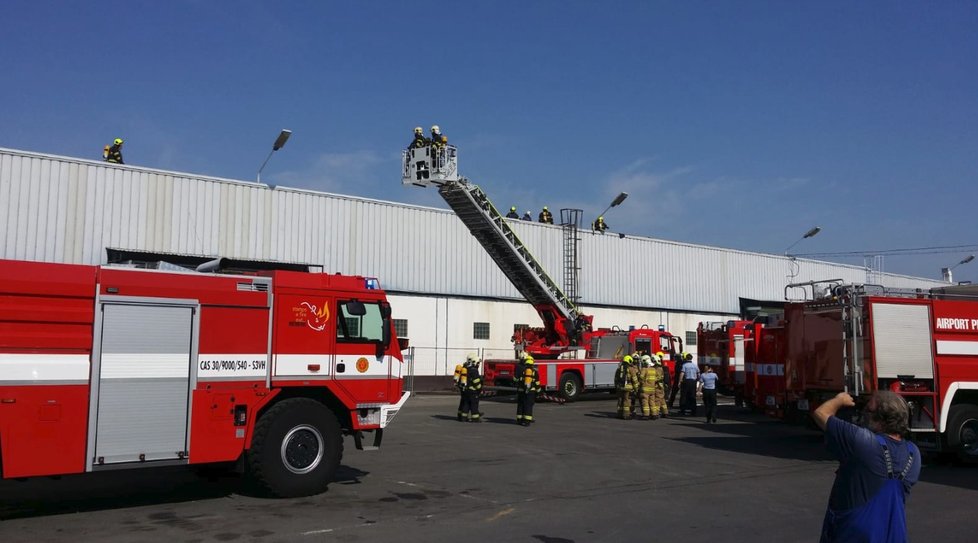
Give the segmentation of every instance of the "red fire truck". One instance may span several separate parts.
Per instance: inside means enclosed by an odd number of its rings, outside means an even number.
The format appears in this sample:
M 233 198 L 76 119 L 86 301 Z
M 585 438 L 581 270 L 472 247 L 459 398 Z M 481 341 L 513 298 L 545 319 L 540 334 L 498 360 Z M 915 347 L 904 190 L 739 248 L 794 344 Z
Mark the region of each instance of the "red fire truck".
M 771 356 L 784 355 L 784 414 L 790 418 L 794 411 L 805 414 L 839 391 L 849 391 L 859 402 L 876 390 L 891 390 L 903 396 L 911 407 L 911 432 L 918 445 L 927 450 L 953 452 L 966 461 L 978 462 L 978 289 L 971 286 L 938 288 L 930 290 L 897 290 L 867 285 L 844 285 L 839 280 L 791 285 L 787 288 L 805 288 L 812 293 L 807 301 L 788 303 L 785 307 L 782 344 Z
M 702 368 L 709 364 L 719 376 L 719 385 L 722 393 L 734 395 L 736 404 L 741 406 L 745 397 L 746 359 L 748 352 L 755 348 L 755 344 L 750 337 L 754 325 L 753 321 L 741 320 L 731 320 L 724 322 L 700 322 L 697 328 L 698 365 Z
M 667 398 L 675 366 L 674 361 L 683 348 L 681 339 L 668 332 L 662 327 L 653 330 L 644 324 L 641 328 L 626 330 L 604 328 L 583 333 L 588 346 L 585 358 L 535 359 L 542 387 L 548 392 L 555 392 L 562 400 L 573 401 L 585 392 L 609 392 L 615 389 L 614 379 L 621 357 L 641 350 L 652 354 L 662 352 L 667 387 L 666 394 Z M 486 360 L 484 366 L 484 380 L 491 386 L 504 389 L 514 387 L 514 375 L 517 364 L 516 360 Z M 521 344 L 518 333 L 513 339 L 517 347 Z
M 749 347 L 745 349 L 745 379 L 743 391 L 744 400 L 749 407 L 775 417 L 784 418 L 785 413 L 784 340 L 784 323 L 782 318 L 773 316 L 767 318 L 767 322 L 755 320 L 745 329 L 744 342 Z
M 553 280 L 481 188 L 459 175 L 457 166 L 458 152 L 452 145 L 441 151 L 425 148 L 404 150 L 402 184 L 424 187 L 435 184 L 441 196 L 523 297 L 530 303 L 541 317 L 544 326 L 518 330 L 513 336 L 514 348 L 532 355 L 538 364 L 542 385 L 549 391 L 556 391 L 566 400 L 573 400 L 586 390 L 613 390 L 615 372 L 621 356 L 643 349 L 651 354 L 662 351 L 671 376 L 675 355 L 683 350 L 681 340 L 660 328 L 654 330 L 647 327 L 625 331 L 617 329 L 592 330 L 593 316 L 583 314 L 576 303 L 576 296 L 569 296 Z M 581 210 L 561 210 L 561 227 L 564 232 L 565 259 L 565 289 L 575 294 L 577 273 L 576 254 Z M 484 382 L 501 389 L 511 386 L 516 359 L 486 360 L 484 364 Z M 586 358 L 575 358 L 583 350 Z
M 410 395 L 402 390 L 402 358 L 392 332 L 390 305 L 375 278 L 275 270 L 233 275 L 1 260 L 0 265 L 0 465 L 4 478 L 69 474 L 125 468 L 238 461 L 273 496 L 300 496 L 322 492 L 333 477 L 341 459 L 344 435 L 352 435 L 358 449 L 378 448 L 385 428 Z M 373 445 L 363 446 L 365 432 L 374 433 Z

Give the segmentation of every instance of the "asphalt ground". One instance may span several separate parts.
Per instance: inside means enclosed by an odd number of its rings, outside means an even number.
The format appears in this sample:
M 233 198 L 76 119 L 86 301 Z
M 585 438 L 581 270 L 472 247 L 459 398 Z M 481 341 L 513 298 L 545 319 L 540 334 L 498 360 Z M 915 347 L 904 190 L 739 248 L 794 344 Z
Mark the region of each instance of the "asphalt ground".
M 484 424 L 459 423 L 455 419 L 456 397 L 428 396 L 412 398 L 390 427 L 380 452 L 355 451 L 349 438 L 339 476 L 326 493 L 309 498 L 278 500 L 255 497 L 232 475 L 206 477 L 186 468 L 147 469 L 23 481 L 0 481 L 0 542 L 159 541 L 194 543 L 216 541 L 269 542 L 463 541 L 560 543 L 645 541 L 714 542 L 816 542 L 835 467 L 824 451 L 818 432 L 787 425 L 722 404 L 718 424 L 705 424 L 701 418 L 677 417 L 655 421 L 624 421 L 614 418 L 615 401 L 604 395 L 569 404 L 538 404 L 535 414 L 539 422 L 528 428 L 515 425 L 515 406 L 510 397 L 483 401 Z M 978 529 L 978 468 L 928 462 L 907 506 L 911 539 L 918 542 L 972 542 Z

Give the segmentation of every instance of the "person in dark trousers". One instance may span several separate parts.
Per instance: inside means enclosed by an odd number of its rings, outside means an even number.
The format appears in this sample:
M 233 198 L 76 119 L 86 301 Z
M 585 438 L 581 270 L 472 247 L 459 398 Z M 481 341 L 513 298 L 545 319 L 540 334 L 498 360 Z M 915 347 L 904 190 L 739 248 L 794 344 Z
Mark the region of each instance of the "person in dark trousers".
M 538 220 L 540 223 L 549 224 L 554 224 L 553 220 L 553 216 L 549 210 L 547 206 L 543 206 L 542 211 L 539 213 Z
M 906 401 L 900 396 L 890 391 L 875 391 L 862 411 L 863 427 L 845 421 L 835 416 L 842 407 L 855 407 L 854 399 L 844 391 L 819 406 L 813 414 L 814 421 L 825 433 L 826 447 L 839 461 L 822 528 L 820 543 L 853 542 L 904 543 L 908 540 L 905 505 L 912 486 L 918 481 L 921 468 L 920 452 L 915 445 L 904 438 L 909 432 L 909 411 Z
M 414 128 L 414 138 L 408 148 L 423 148 L 431 143 L 429 139 L 424 136 L 422 127 L 418 126 Z
M 699 375 L 699 370 L 691 355 L 687 353 L 685 356 L 685 361 L 682 366 L 682 393 L 680 409 L 680 414 L 684 416 L 687 415 L 695 416 L 696 408 L 696 392 Z
M 512 206 L 509 211 L 506 215 L 506 218 L 515 219 L 519 219 L 519 217 L 516 206 Z
M 465 419 L 471 422 L 482 422 L 481 415 L 479 408 L 479 400 L 483 385 L 479 369 L 480 361 L 476 355 L 470 354 L 467 360 L 468 365 L 466 378 L 466 386 L 462 393 L 464 407 L 461 410 Z
M 123 158 L 121 153 L 121 149 L 124 142 L 122 138 L 116 138 L 111 146 L 110 145 L 106 145 L 103 150 L 103 159 L 107 162 L 120 164 L 124 164 Z
M 534 422 L 533 413 L 533 408 L 536 396 L 541 387 L 539 380 L 539 374 L 535 366 L 534 360 L 531 356 L 527 355 L 523 362 L 523 371 L 517 382 L 517 423 L 523 426 L 528 426 Z
M 716 415 L 717 407 L 717 384 L 718 378 L 717 374 L 713 372 L 711 365 L 706 365 L 703 372 L 699 375 L 699 385 L 702 395 L 706 419 L 706 423 L 717 423 Z

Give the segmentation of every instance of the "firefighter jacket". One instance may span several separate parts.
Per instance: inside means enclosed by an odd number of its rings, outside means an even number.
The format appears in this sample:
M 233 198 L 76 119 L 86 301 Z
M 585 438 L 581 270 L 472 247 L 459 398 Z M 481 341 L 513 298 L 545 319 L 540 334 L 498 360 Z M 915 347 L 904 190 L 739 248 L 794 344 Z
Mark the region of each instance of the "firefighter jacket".
M 655 367 L 644 367 L 640 372 L 640 376 L 639 380 L 641 384 L 641 392 L 644 394 L 651 394 L 657 387 L 661 388 L 661 372 L 657 372 Z
M 121 152 L 120 146 L 114 144 L 110 146 L 106 146 L 103 151 L 103 159 L 108 162 L 113 163 L 124 164 Z
M 615 379 L 616 388 L 622 390 L 630 392 L 636 390 L 639 384 L 639 370 L 632 364 L 628 364 L 623 362 L 619 364 Z
M 539 374 L 536 368 L 531 365 L 526 365 L 523 372 L 522 378 L 518 381 L 517 386 L 518 391 L 525 393 L 531 392 L 536 393 L 541 390 L 541 385 L 539 379 Z
M 467 382 L 465 390 L 469 392 L 478 392 L 482 390 L 483 384 L 478 368 L 479 367 L 473 365 L 468 368 L 467 375 Z
M 547 224 L 553 224 L 553 217 L 550 211 L 541 211 L 538 217 L 539 222 Z
M 430 144 L 430 140 L 421 134 L 416 134 L 413 140 L 409 146 L 409 148 L 422 148 Z
M 665 382 L 666 374 L 662 366 L 657 365 L 652 368 L 657 377 L 655 384 L 656 388 L 665 388 Z

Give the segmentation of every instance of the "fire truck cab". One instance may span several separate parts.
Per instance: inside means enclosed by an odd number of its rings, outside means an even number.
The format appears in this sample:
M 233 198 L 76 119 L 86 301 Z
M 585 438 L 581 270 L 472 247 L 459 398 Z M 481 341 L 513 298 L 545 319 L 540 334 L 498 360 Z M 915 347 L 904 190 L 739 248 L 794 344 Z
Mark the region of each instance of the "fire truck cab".
M 344 435 L 351 435 L 360 449 L 365 431 L 374 433 L 374 446 L 379 446 L 382 432 L 410 395 L 402 390 L 402 357 L 392 330 L 390 305 L 375 278 L 277 270 L 235 275 L 0 260 L 0 467 L 4 478 L 82 473 L 110 469 L 241 461 L 251 476 L 273 496 L 299 496 L 322 492 L 333 477 L 342 455 Z

